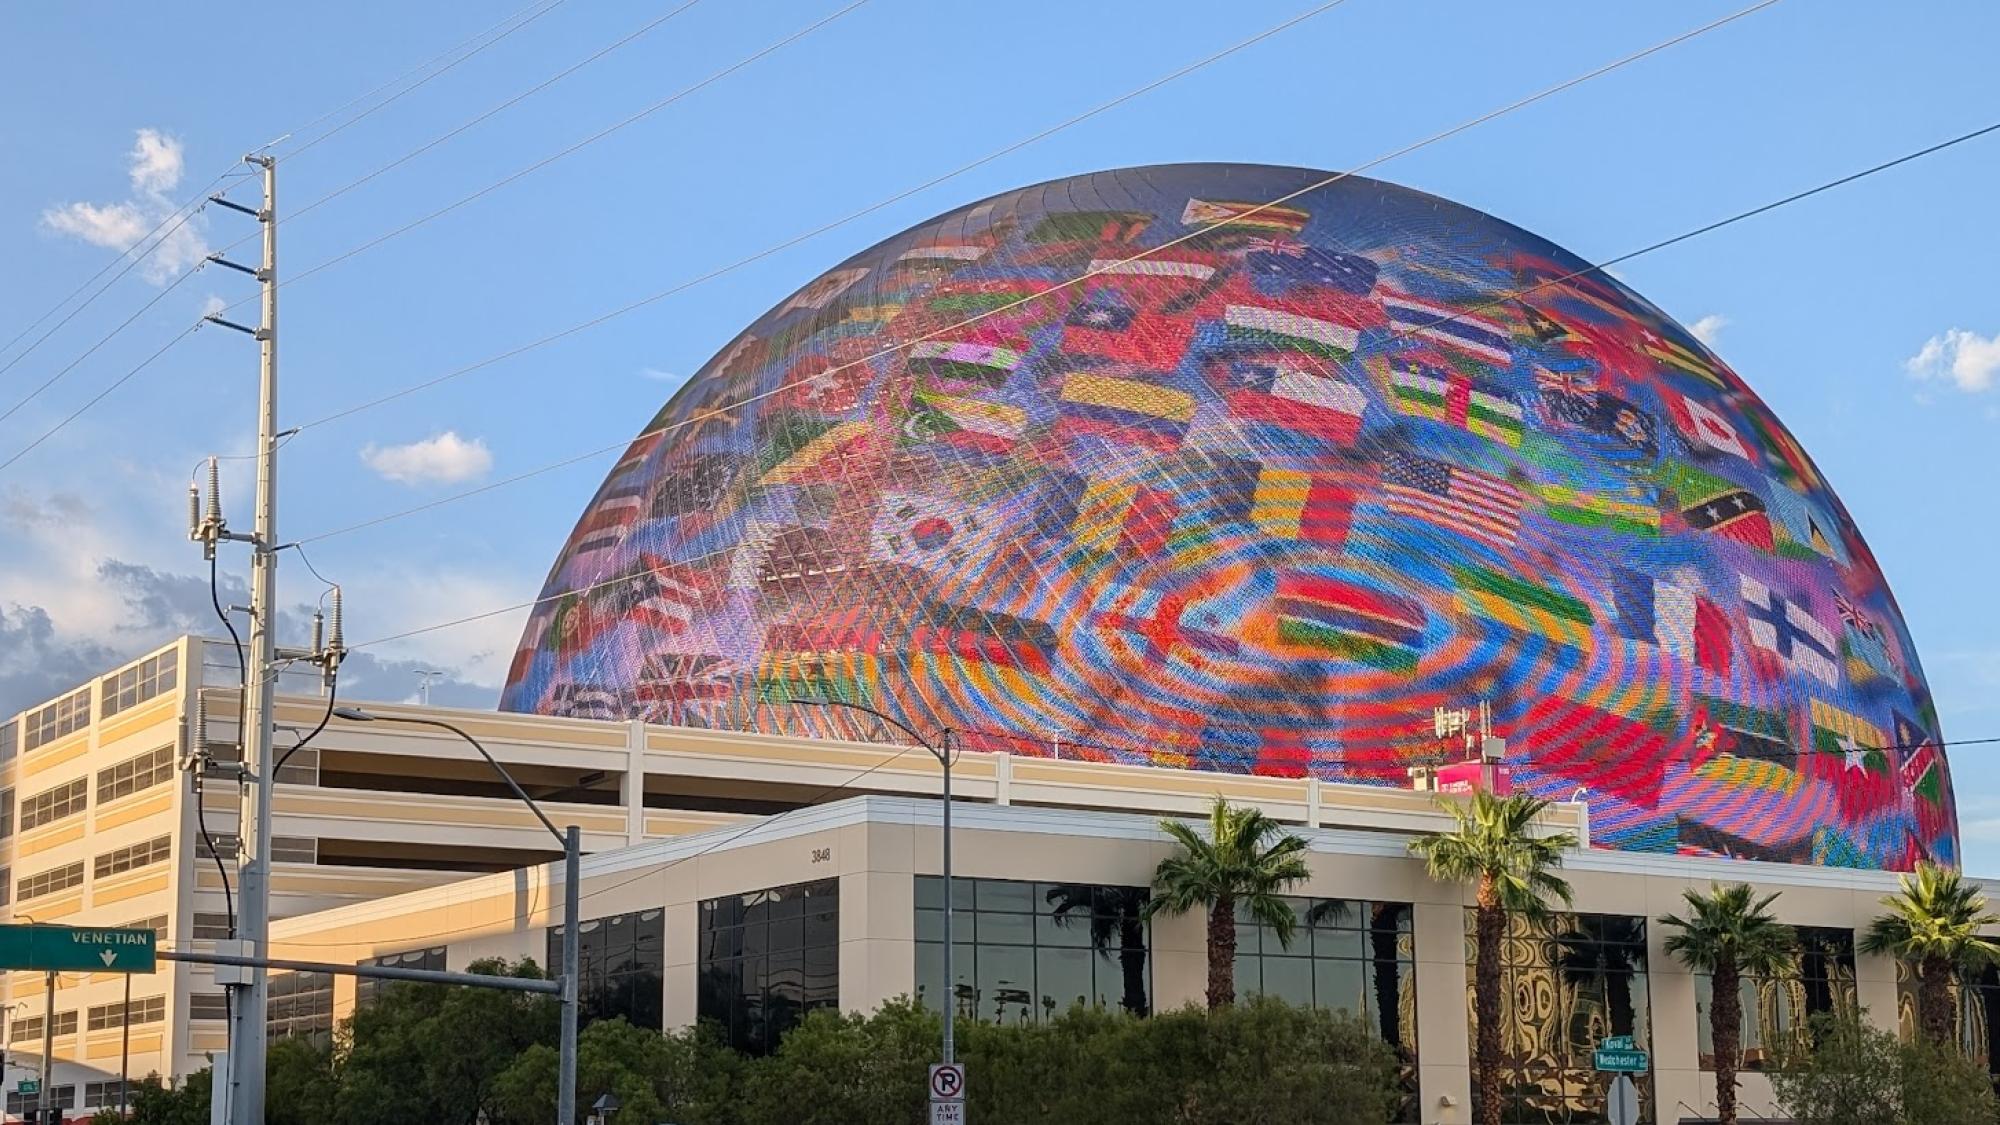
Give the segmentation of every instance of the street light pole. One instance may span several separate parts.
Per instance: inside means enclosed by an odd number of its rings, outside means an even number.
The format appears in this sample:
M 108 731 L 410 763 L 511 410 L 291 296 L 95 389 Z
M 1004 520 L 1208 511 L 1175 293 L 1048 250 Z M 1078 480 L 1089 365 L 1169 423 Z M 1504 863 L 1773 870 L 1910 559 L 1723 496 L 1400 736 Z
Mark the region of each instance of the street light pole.
M 580 998 L 579 910 L 580 906 L 580 829 L 575 824 L 559 831 L 542 809 L 478 740 L 456 725 L 435 719 L 375 713 L 352 707 L 335 707 L 332 714 L 345 720 L 360 722 L 381 721 L 436 727 L 453 733 L 473 747 L 561 845 L 564 852 L 565 894 L 558 1099 L 556 1125 L 573 1125 L 575 1107 L 578 1011 Z
M 955 991 L 951 809 L 952 805 L 950 739 L 951 731 L 947 727 L 939 733 L 939 745 L 934 745 L 909 725 L 867 705 L 844 700 L 793 697 L 788 702 L 825 707 L 842 707 L 866 714 L 897 728 L 930 753 L 942 767 L 942 844 L 941 853 L 943 888 L 943 1006 L 941 1062 L 948 1064 L 955 1062 Z

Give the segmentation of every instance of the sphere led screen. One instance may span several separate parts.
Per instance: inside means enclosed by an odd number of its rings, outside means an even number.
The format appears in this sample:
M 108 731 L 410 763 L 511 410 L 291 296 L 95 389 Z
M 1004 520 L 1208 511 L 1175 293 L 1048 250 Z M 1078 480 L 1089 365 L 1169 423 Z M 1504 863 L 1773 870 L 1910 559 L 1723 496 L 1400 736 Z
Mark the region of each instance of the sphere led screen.
M 817 277 L 750 326 L 676 394 L 613 468 L 558 558 L 515 657 L 504 708 L 828 737 L 873 737 L 882 729 L 864 714 L 800 701 L 859 702 L 967 748 L 1402 786 L 1411 766 L 1464 756 L 1436 710 L 1489 704 L 1513 784 L 1589 804 L 1594 843 L 1622 849 L 1872 867 L 1957 858 L 1955 813 L 1935 713 L 1904 621 L 1854 524 L 1794 438 L 1726 365 L 1657 308 L 1568 252 L 1491 216 L 1379 181 L 1270 166 L 1188 165 L 1117 170 L 1029 187 L 924 222 Z

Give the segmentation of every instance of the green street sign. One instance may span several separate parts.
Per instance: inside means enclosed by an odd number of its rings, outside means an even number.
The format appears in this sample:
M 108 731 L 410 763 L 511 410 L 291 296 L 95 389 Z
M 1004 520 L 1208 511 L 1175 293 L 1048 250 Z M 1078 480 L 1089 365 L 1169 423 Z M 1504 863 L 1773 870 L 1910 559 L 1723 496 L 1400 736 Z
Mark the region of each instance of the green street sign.
M 24 1078 L 17 1081 L 17 1093 L 26 1096 L 38 1095 L 40 1091 L 40 1080 L 33 1078 Z
M 16 925 L 0 925 L 0 969 L 38 971 L 152 973 L 156 970 L 155 931 L 149 928 L 104 929 L 53 925 Z
M 1646 1072 L 1649 1068 L 1649 1057 L 1647 1052 L 1633 1049 L 1606 1049 L 1600 1048 L 1594 1052 L 1594 1067 L 1597 1071 L 1620 1072 Z
M 1605 1050 L 1632 1050 L 1636 1048 L 1635 1038 L 1630 1035 L 1607 1036 L 1600 1041 L 1599 1048 Z

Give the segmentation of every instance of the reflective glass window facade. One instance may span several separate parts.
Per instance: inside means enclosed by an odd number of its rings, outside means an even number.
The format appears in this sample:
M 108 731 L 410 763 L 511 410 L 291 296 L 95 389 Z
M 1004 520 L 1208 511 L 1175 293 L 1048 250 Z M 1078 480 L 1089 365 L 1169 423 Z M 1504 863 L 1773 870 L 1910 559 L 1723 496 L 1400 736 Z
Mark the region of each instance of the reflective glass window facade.
M 323 1040 L 331 1034 L 333 1027 L 333 976 L 326 973 L 304 971 L 300 972 L 273 972 L 268 979 L 268 1004 L 266 1012 L 266 1033 L 273 1039 L 285 1036 L 305 1036 Z
M 2000 1051 L 1994 1047 L 2000 1040 L 2000 967 L 1987 966 L 1967 974 L 1953 986 L 1958 1038 L 1966 1055 L 1986 1066 L 2000 1089 Z M 1918 983 L 1913 967 L 1899 960 L 1896 967 L 1899 1032 L 1905 1041 L 1913 1040 L 1919 1033 L 1917 1001 Z
M 1140 915 L 1149 894 L 1146 888 L 984 879 L 953 879 L 955 1010 L 960 1016 L 990 1023 L 1023 1024 L 1051 1018 L 1078 1004 L 1148 1014 L 1151 1008 L 1150 928 Z M 943 879 L 919 875 L 916 880 L 916 994 L 925 1004 L 941 1012 L 940 985 L 943 979 Z
M 1510 1123 L 1601 1122 L 1605 1110 L 1604 1083 L 1593 1067 L 1593 1052 L 1604 1037 L 1629 1034 L 1639 1049 L 1650 1049 L 1650 1017 L 1646 946 L 1647 919 L 1642 916 L 1554 912 L 1539 923 L 1512 915 L 1502 945 L 1502 1042 L 1507 1065 L 1502 1087 L 1510 1093 L 1503 1119 Z M 1473 910 L 1466 910 L 1467 1014 L 1469 1041 L 1476 1050 L 1475 1003 L 1472 991 L 1476 956 Z M 1652 1113 L 1651 1075 L 1635 1074 L 1644 1115 Z
M 445 971 L 447 959 L 447 946 L 437 946 L 371 958 L 357 964 L 435 971 Z M 356 977 L 356 1006 L 364 1005 L 372 1001 L 382 989 L 398 982 L 372 977 Z M 559 968 L 560 963 L 558 959 L 554 964 Z M 558 936 L 558 954 L 560 949 L 560 940 Z
M 732 1046 L 749 1054 L 763 1054 L 775 1049 L 783 1035 L 811 1010 L 838 1007 L 839 919 L 839 880 L 826 879 L 704 901 L 699 906 L 697 1018 L 715 1023 Z
M 635 1026 L 657 1030 L 663 1029 L 664 965 L 664 911 L 653 909 L 584 921 L 579 928 L 581 1022 L 622 1017 Z M 547 932 L 547 963 L 558 974 L 562 963 L 563 928 L 551 927 Z
M 1788 1046 L 1801 1045 L 1811 1017 L 1824 1013 L 1852 1018 L 1858 1011 L 1853 930 L 1842 928 L 1796 926 L 1798 947 L 1792 966 L 1776 977 L 1755 979 L 1745 976 L 1740 981 L 1742 1020 L 1741 1043 L 1741 1070 L 1764 1070 L 1776 1054 Z M 1710 1023 L 1714 984 L 1708 973 L 1695 974 L 1697 1017 L 1701 1067 L 1712 1070 L 1716 1064 Z

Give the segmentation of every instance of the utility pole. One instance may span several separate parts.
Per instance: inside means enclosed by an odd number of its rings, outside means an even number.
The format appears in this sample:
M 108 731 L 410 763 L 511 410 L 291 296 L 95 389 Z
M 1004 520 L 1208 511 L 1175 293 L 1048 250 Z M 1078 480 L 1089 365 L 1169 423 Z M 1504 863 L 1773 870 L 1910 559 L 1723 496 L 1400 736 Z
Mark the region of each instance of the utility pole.
M 261 284 L 262 314 L 256 329 L 210 316 L 211 322 L 253 335 L 260 347 L 256 488 L 251 553 L 251 598 L 247 678 L 243 687 L 242 766 L 249 804 L 242 817 L 237 938 L 240 949 L 253 959 L 268 954 L 273 759 L 277 537 L 276 523 L 277 381 L 277 232 L 275 159 L 267 154 L 252 154 L 243 159 L 263 170 L 263 204 L 256 212 L 213 195 L 211 201 L 254 216 L 262 226 L 262 264 L 254 270 L 211 256 L 210 261 L 253 275 Z M 232 995 L 227 1100 L 229 1125 L 263 1125 L 268 972 L 259 965 L 247 971 L 247 984 L 230 985 Z M 211 551 L 216 537 L 235 538 L 221 531 L 219 513 L 207 541 Z

